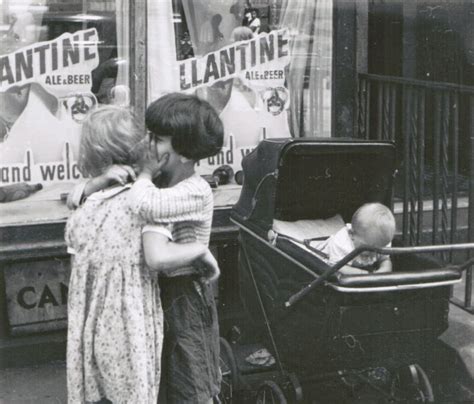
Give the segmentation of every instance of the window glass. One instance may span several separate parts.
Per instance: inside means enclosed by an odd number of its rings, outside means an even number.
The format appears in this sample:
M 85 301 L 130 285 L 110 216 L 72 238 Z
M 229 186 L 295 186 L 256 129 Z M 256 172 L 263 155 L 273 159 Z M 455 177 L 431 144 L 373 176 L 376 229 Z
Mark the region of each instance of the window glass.
M 240 170 L 242 157 L 250 151 L 264 138 L 311 136 L 330 136 L 331 126 L 332 12 L 332 0 L 172 0 L 166 10 L 149 2 L 149 52 L 149 99 L 154 99 L 168 91 L 180 91 L 194 93 L 210 102 L 218 111 L 224 123 L 225 131 L 225 147 L 219 155 L 200 162 L 199 170 L 203 174 L 209 174 L 222 165 L 230 165 L 234 170 Z M 163 69 L 162 61 L 170 61 L 168 69 Z M 166 23 L 166 15 L 172 16 L 172 22 Z M 150 38 L 161 38 L 153 43 Z
M 225 127 L 225 147 L 219 155 L 199 163 L 199 173 L 211 174 L 222 165 L 230 165 L 236 174 L 241 168 L 241 160 L 262 138 L 311 136 L 330 136 L 331 126 L 332 0 L 169 0 L 147 2 L 147 98 L 148 102 L 171 90 L 195 93 L 211 102 L 219 112 Z M 82 177 L 76 165 L 81 124 L 87 112 L 95 105 L 102 103 L 129 104 L 130 94 L 128 83 L 129 70 L 130 2 L 123 0 L 38 0 L 10 0 L 2 4 L 0 34 L 0 187 L 19 183 L 42 184 L 43 190 L 28 198 L 60 199 Z
M 1 10 L 0 53 L 0 171 L 1 186 L 27 182 L 31 184 L 42 184 L 43 190 L 33 198 L 59 199 L 61 194 L 68 191 L 81 176 L 76 164 L 81 124 L 87 112 L 98 103 L 128 104 L 129 94 L 127 83 L 127 45 L 123 38 L 128 16 L 116 19 L 116 8 L 120 1 L 75 0 L 66 2 L 51 0 L 32 2 L 28 0 L 11 0 L 3 3 Z

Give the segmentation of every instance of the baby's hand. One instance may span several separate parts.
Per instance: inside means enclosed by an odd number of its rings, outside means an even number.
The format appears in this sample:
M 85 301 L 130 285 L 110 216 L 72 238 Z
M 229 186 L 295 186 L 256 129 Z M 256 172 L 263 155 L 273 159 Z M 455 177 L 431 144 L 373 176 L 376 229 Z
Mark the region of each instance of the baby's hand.
M 379 273 L 388 273 L 392 271 L 392 263 L 389 257 L 385 257 L 385 259 L 382 259 L 380 263 L 379 268 L 374 272 Z
M 392 271 L 391 268 L 387 268 L 382 266 L 380 267 L 373 272 L 375 273 L 388 273 Z
M 207 250 L 206 254 L 200 258 L 200 261 L 203 265 L 203 269 L 202 274 L 206 281 L 211 282 L 218 279 L 220 272 L 217 261 L 211 252 Z
M 363 251 L 363 252 L 353 259 L 352 263 L 354 264 L 353 266 L 361 268 L 368 268 L 372 267 L 376 264 L 377 260 L 377 254 L 371 251 Z
M 121 185 L 125 185 L 128 182 L 136 180 L 136 174 L 133 168 L 129 166 L 125 165 L 110 165 L 105 171 L 102 175 L 107 184 L 112 184 L 117 183 Z
M 339 271 L 340 274 L 349 275 L 364 275 L 368 274 L 368 272 L 362 269 L 357 268 L 349 265 L 344 265 Z
M 156 148 L 156 142 L 152 140 L 149 143 L 149 147 L 145 148 L 144 155 L 140 162 L 140 168 L 141 174 L 147 175 L 152 179 L 156 178 L 159 175 L 162 168 L 167 162 L 170 154 L 166 153 L 159 157 Z

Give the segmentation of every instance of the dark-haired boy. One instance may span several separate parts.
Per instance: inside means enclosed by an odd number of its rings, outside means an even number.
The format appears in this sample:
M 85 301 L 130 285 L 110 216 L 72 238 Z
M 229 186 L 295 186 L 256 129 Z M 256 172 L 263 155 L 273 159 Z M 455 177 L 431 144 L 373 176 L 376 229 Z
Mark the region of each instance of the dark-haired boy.
M 182 243 L 198 241 L 207 246 L 209 242 L 213 210 L 213 195 L 208 183 L 195 172 L 195 166 L 198 160 L 214 155 L 221 149 L 223 141 L 223 125 L 216 112 L 209 103 L 194 96 L 170 93 L 153 102 L 147 109 L 145 119 L 150 139 L 150 154 L 143 164 L 142 170 L 131 190 L 134 202 L 132 208 L 149 222 L 172 225 L 173 242 Z M 211 403 L 214 396 L 218 394 L 220 387 L 219 354 L 219 337 L 216 307 L 211 284 L 202 281 L 198 269 L 180 268 L 175 271 L 173 277 L 162 278 L 160 282 L 165 325 L 162 365 L 162 380 L 160 386 L 160 403 Z M 157 188 L 152 182 L 158 168 L 167 180 L 167 188 Z M 153 231 L 143 234 L 144 246 L 153 244 Z M 167 162 L 160 167 L 158 161 L 167 156 Z

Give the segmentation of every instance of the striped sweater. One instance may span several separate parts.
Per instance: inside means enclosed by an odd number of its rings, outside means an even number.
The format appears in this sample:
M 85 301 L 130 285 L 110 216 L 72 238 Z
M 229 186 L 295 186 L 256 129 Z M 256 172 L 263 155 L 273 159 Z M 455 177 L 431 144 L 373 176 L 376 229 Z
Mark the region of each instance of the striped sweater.
M 147 223 L 170 224 L 172 229 L 173 241 L 180 243 L 192 242 L 196 241 L 208 246 L 210 237 L 213 211 L 213 198 L 212 191 L 208 183 L 197 174 L 195 174 L 170 188 L 158 188 L 150 181 L 142 179 L 135 182 L 131 189 L 130 201 L 132 210 L 140 215 Z

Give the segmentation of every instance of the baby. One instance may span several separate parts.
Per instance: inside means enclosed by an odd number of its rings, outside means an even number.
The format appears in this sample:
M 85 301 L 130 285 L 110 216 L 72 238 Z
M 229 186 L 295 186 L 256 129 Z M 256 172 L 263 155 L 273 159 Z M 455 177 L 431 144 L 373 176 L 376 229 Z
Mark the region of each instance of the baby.
M 343 227 L 335 234 L 324 241 L 312 244 L 316 248 L 326 255 L 328 262 L 333 265 L 342 259 L 355 249 L 363 245 L 381 248 L 384 247 L 390 247 L 395 231 L 395 220 L 393 215 L 389 208 L 382 204 L 378 203 L 368 203 L 363 205 L 356 211 L 352 217 L 351 223 Z M 391 272 L 392 268 L 391 260 L 389 256 L 370 251 L 364 251 L 355 258 L 339 271 L 344 274 L 365 274 L 369 271 L 375 270 L 378 273 L 387 272 Z

